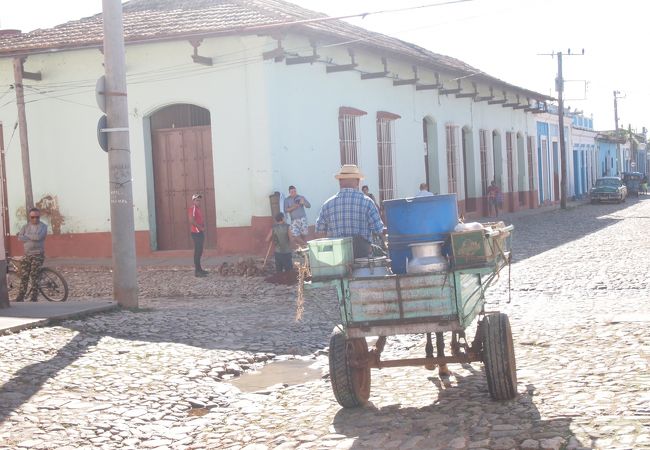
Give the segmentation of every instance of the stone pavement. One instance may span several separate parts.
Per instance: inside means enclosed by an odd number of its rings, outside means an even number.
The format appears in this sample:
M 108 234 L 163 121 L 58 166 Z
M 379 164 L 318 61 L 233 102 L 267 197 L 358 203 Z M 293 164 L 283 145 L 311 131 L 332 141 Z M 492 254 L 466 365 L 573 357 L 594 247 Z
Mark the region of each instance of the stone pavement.
M 370 405 L 355 410 L 341 409 L 334 399 L 327 373 L 327 340 L 338 315 L 332 291 L 309 291 L 303 322 L 294 322 L 295 292 L 293 287 L 269 285 L 259 278 L 217 277 L 195 280 L 187 270 L 174 268 L 140 271 L 142 310 L 118 311 L 62 322 L 58 326 L 26 330 L 0 338 L 0 448 L 127 449 L 151 448 L 194 449 L 346 448 L 365 449 L 650 449 L 650 324 L 645 320 L 650 312 L 649 298 L 650 246 L 647 233 L 650 216 L 650 199 L 643 198 L 620 205 L 584 205 L 565 211 L 515 215 L 514 261 L 510 278 L 505 272 L 488 292 L 489 309 L 505 311 L 510 317 L 517 358 L 519 395 L 513 401 L 495 402 L 489 398 L 482 364 L 449 364 L 452 376 L 440 379 L 437 373 L 414 367 L 374 370 Z M 289 385 L 278 384 L 256 392 L 242 392 L 228 380 L 277 360 L 300 359 L 322 371 L 322 378 Z M 423 337 L 410 335 L 389 338 L 385 357 L 423 356 Z M 100 291 L 106 287 L 103 272 L 90 272 Z

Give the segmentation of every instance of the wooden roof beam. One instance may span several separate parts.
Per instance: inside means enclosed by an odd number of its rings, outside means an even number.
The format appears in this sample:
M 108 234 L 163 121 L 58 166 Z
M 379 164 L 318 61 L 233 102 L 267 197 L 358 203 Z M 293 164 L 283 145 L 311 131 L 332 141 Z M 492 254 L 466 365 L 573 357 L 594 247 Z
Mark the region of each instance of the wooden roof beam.
M 510 107 L 515 108 L 513 107 L 519 106 L 519 95 L 516 95 L 516 102 L 506 102 L 502 104 L 502 107 L 507 108 L 505 107 Z M 505 94 L 504 92 L 504 96 L 505 98 Z
M 42 80 L 42 75 L 40 71 L 38 72 L 29 72 L 24 70 L 24 63 L 26 59 L 26 57 L 22 57 L 24 58 L 20 58 L 20 69 L 22 76 L 23 79 L 27 79 L 31 80 L 40 81 Z
M 513 108 L 515 109 L 525 109 L 529 107 L 530 105 L 530 98 L 526 97 L 526 103 L 522 105 L 518 105 Z M 516 99 L 519 100 L 519 98 Z
M 280 62 L 284 59 L 286 55 L 281 42 L 281 38 L 277 37 L 277 46 L 275 49 L 262 53 L 263 60 L 274 59 L 275 62 Z
M 477 87 L 475 83 L 472 83 L 474 90 L 474 92 L 470 92 L 460 93 L 456 94 L 456 98 L 474 98 L 478 96 L 478 92 Z M 459 88 L 460 86 L 460 79 L 459 81 Z
M 443 88 L 443 86 L 440 82 L 439 74 L 437 73 L 435 74 L 436 82 L 432 84 L 420 84 L 416 83 L 416 90 L 432 90 L 436 89 L 438 90 L 442 88 Z
M 503 98 L 501 99 L 489 100 L 488 103 L 489 105 L 500 104 L 505 104 L 507 101 L 507 99 L 505 91 L 503 91 Z
M 439 94 L 445 94 L 443 95 L 454 94 L 459 94 L 462 90 L 460 86 L 460 80 L 457 80 L 458 87 L 456 88 L 444 88 L 439 89 Z
M 361 74 L 361 79 L 364 80 L 382 78 L 386 77 L 389 73 L 388 69 L 387 68 L 387 59 L 384 57 L 381 58 L 384 69 L 384 72 L 364 73 Z
M 477 95 L 474 99 L 475 102 L 489 101 L 494 99 L 495 98 L 493 94 L 493 89 L 494 88 L 490 87 L 490 95 L 488 96 L 483 96 Z
M 394 79 L 393 82 L 393 86 L 412 85 L 418 84 L 417 83 L 419 79 L 417 75 L 417 66 L 412 66 L 414 77 L 410 79 Z
M 342 65 L 332 65 L 326 67 L 326 73 L 333 73 L 353 70 L 359 65 L 355 61 L 354 54 L 352 50 L 348 48 L 348 52 L 351 58 L 351 63 Z
M 316 44 L 312 42 L 312 55 L 306 56 L 287 57 L 285 60 L 285 65 L 291 65 L 309 63 L 311 64 L 317 61 L 321 57 L 317 53 Z
M 202 44 L 202 39 L 193 39 L 189 41 L 193 48 L 194 49 L 193 54 L 191 57 L 194 63 L 210 66 L 214 65 L 213 64 L 213 59 L 209 57 L 198 55 L 198 47 Z

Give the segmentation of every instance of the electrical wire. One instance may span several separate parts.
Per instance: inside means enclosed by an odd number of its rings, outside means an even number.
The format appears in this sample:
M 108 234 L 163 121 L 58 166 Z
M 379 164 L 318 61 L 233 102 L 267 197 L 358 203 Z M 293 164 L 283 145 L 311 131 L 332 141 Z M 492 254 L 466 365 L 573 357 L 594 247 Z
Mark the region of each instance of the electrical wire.
M 181 64 L 127 74 L 128 85 L 134 85 L 155 82 L 168 81 L 183 78 L 194 77 L 264 62 L 259 59 L 259 55 L 254 55 L 223 62 L 217 65 L 198 68 L 191 63 Z M 33 91 L 25 94 L 27 104 L 48 99 L 61 99 L 67 96 L 79 95 L 93 92 L 96 82 L 90 79 L 85 79 L 54 83 L 41 83 L 37 86 L 25 84 L 25 88 Z M 364 17 L 375 14 L 391 13 L 440 6 L 457 3 L 467 2 L 475 0 L 455 0 L 446 2 L 428 4 L 402 8 L 397 8 L 343 16 L 312 19 L 308 19 L 304 21 L 290 21 L 285 24 L 310 23 L 328 20 L 358 17 Z M 373 39 L 377 36 L 372 35 L 357 39 L 323 45 L 322 48 L 332 48 Z M 216 56 L 216 58 L 238 55 L 261 49 L 269 48 L 269 43 L 263 45 L 235 51 Z M 299 53 L 312 47 L 307 45 L 284 50 L 286 54 Z M 399 32 L 405 32 L 438 26 L 437 24 L 403 30 Z M 469 77 L 483 72 L 479 71 L 456 79 Z M 27 97 L 40 95 L 41 98 L 32 100 Z M 14 102 L 13 101 L 0 105 L 0 109 Z M 68 101 L 82 106 L 91 107 L 85 104 Z M 61 94 L 54 96 L 47 96 L 48 93 Z M 49 87 L 51 90 L 43 90 L 42 87 Z M 317 62 L 328 63 L 324 59 Z M 6 91 L 0 98 L 5 97 Z

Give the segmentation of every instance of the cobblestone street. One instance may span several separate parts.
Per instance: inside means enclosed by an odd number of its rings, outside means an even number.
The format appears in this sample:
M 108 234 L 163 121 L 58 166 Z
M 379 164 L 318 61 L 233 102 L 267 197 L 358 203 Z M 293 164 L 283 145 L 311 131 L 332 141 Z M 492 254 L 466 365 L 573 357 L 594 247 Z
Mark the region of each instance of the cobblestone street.
M 295 287 L 271 285 L 260 278 L 212 276 L 196 280 L 188 268 L 140 268 L 141 310 L 105 313 L 0 337 L 0 448 L 69 449 L 272 449 L 574 449 L 650 449 L 650 238 L 650 197 L 641 197 L 620 205 L 584 205 L 568 210 L 513 217 L 515 232 L 509 299 L 507 269 L 487 294 L 490 309 L 508 313 L 515 343 L 519 396 L 510 402 L 491 401 L 482 364 L 450 364 L 451 377 L 439 378 L 437 372 L 414 367 L 374 370 L 369 406 L 348 410 L 341 408 L 333 397 L 328 377 L 327 347 L 331 330 L 339 319 L 334 292 L 308 291 L 302 322 L 295 322 Z M 322 377 L 291 385 L 277 384 L 255 392 L 243 392 L 229 381 L 246 372 L 290 358 L 313 363 L 311 367 L 322 371 Z M 66 272 L 74 297 L 110 295 L 110 273 L 98 267 L 87 267 L 86 271 Z M 401 336 L 388 339 L 385 356 L 424 356 L 423 336 Z M 78 286 L 90 281 L 89 292 L 80 292 Z

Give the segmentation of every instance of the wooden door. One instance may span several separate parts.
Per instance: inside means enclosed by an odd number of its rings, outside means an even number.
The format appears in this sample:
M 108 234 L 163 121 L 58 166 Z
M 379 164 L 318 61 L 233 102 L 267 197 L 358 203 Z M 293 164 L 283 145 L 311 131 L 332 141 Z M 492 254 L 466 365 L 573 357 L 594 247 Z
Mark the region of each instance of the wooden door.
M 211 248 L 216 247 L 216 223 L 211 130 L 211 126 L 199 126 L 195 127 L 158 129 L 153 132 L 153 159 L 157 236 L 157 250 L 192 249 L 188 213 L 188 209 L 191 205 L 191 196 L 195 193 L 201 193 L 203 197 L 201 204 L 206 224 L 206 247 Z

